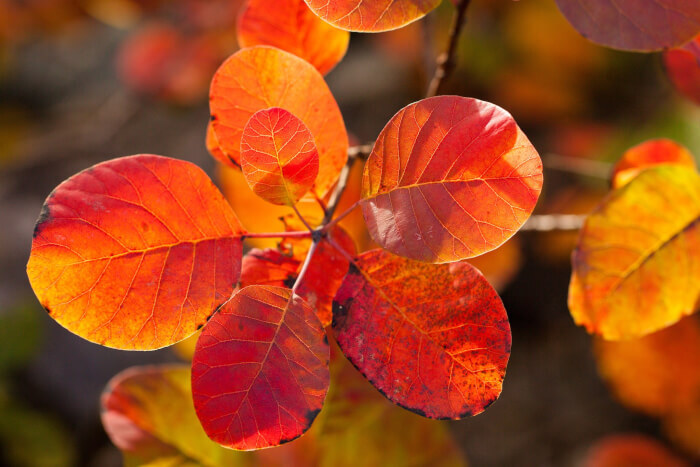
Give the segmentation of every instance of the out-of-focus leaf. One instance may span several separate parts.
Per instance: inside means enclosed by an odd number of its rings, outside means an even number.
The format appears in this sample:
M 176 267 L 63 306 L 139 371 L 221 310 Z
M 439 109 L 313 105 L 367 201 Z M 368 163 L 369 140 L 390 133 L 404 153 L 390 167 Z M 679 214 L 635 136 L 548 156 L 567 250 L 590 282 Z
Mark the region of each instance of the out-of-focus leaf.
M 241 450 L 250 450 L 279 445 L 294 440 L 307 431 L 322 408 L 329 384 L 329 349 L 324 330 L 314 311 L 298 296 L 289 289 L 269 286 L 250 286 L 240 290 L 216 313 L 203 330 L 195 350 L 192 369 L 192 391 L 196 413 L 209 437 L 222 445 Z
M 231 293 L 239 278 L 242 229 L 230 206 L 203 171 L 189 162 L 152 155 L 137 155 L 104 162 L 71 177 L 56 188 L 48 197 L 36 226 L 27 271 L 32 286 L 40 301 L 52 317 L 69 330 L 90 341 L 113 348 L 146 350 L 168 346 L 193 334 Z
M 251 116 L 259 110 L 275 107 L 281 108 L 300 118 L 312 134 L 319 154 L 319 173 L 313 191 L 322 198 L 335 183 L 347 159 L 348 138 L 344 123 L 336 102 L 321 75 L 312 65 L 287 52 L 267 46 L 257 46 L 244 49 L 231 56 L 223 63 L 214 76 L 210 91 L 210 108 L 213 128 L 221 149 L 231 160 L 231 165 L 240 165 L 241 136 L 244 128 Z
M 324 20 L 339 28 L 351 31 L 366 32 L 378 32 L 396 29 L 421 18 L 440 4 L 441 0 L 305 0 L 311 9 Z
M 444 265 L 431 265 L 397 257 L 381 250 L 373 250 L 358 256 L 335 298 L 333 314 L 333 329 L 340 347 L 348 358 L 376 388 L 394 403 L 429 418 L 456 419 L 480 413 L 499 397 L 510 351 L 511 335 L 506 312 L 498 295 L 478 270 L 466 262 Z
M 575 28 L 585 37 L 601 45 L 618 49 L 648 52 L 679 46 L 690 40 L 700 32 L 700 3 L 692 0 L 638 0 L 634 1 L 598 0 L 556 0 L 557 4 L 562 12 Z
M 341 60 L 347 50 L 350 34 L 333 26 L 322 20 L 312 12 L 303 0 L 287 0 L 283 2 L 276 0 L 249 0 L 246 6 L 240 13 L 237 30 L 238 40 L 241 47 L 251 47 L 257 45 L 268 45 L 282 49 L 302 58 L 316 67 L 320 73 L 326 74 Z
M 409 105 L 396 114 L 382 131 L 365 166 L 361 206 L 371 236 L 380 246 L 395 254 L 420 261 L 443 263 L 476 256 L 496 248 L 513 235 L 530 215 L 537 201 L 542 185 L 542 163 L 535 149 L 508 113 L 495 105 L 474 99 L 455 96 L 440 96 Z
M 669 50 L 664 53 L 664 61 L 667 73 L 671 81 L 678 91 L 700 106 L 700 34 L 695 39 L 682 47 Z
M 576 323 L 608 340 L 624 340 L 646 335 L 676 323 L 681 318 L 694 312 L 700 289 L 700 263 L 692 259 L 700 252 L 700 233 L 697 226 L 700 213 L 700 177 L 696 171 L 682 166 L 666 165 L 646 169 L 625 186 L 612 192 L 586 220 L 580 233 L 578 245 L 572 256 L 573 271 L 569 291 L 569 309 Z
M 700 460 L 700 401 L 696 401 L 694 405 L 672 413 L 665 416 L 662 420 L 664 431 L 672 442 L 697 460 Z
M 621 434 L 605 437 L 590 448 L 581 466 L 585 467 L 690 467 L 691 466 L 658 441 L 645 435 L 637 434 Z
M 694 157 L 685 147 L 671 140 L 665 139 L 654 139 L 642 143 L 626 151 L 614 167 L 612 175 L 612 184 L 613 188 L 619 188 L 627 183 L 644 169 L 657 165 L 670 164 L 682 165 L 694 169 L 696 168 Z
M 293 206 L 308 192 L 317 177 L 319 168 L 319 156 L 311 133 L 301 120 L 286 110 L 279 108 L 272 108 L 256 112 L 245 126 L 241 139 L 241 168 L 248 184 L 254 193 L 272 204 Z
M 131 368 L 117 375 L 111 380 L 102 396 L 102 423 L 111 440 L 124 454 L 126 465 L 172 466 L 191 465 L 222 466 L 251 466 L 254 460 L 249 454 L 236 452 L 224 448 L 209 439 L 200 424 L 194 410 L 190 388 L 190 369 L 185 365 L 151 366 Z

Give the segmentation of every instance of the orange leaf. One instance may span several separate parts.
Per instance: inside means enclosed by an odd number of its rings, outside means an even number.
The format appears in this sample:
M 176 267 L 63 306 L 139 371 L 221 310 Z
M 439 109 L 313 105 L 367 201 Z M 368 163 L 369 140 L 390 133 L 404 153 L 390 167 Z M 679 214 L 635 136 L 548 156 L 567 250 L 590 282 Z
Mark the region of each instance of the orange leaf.
M 319 173 L 313 190 L 320 197 L 324 196 L 334 184 L 347 159 L 348 138 L 340 111 L 323 78 L 313 66 L 292 54 L 270 47 L 259 46 L 241 50 L 227 59 L 215 74 L 210 88 L 210 105 L 213 127 L 221 149 L 231 160 L 240 165 L 241 138 L 244 127 L 252 115 L 259 110 L 275 107 L 282 108 L 299 117 L 313 135 L 319 155 Z
M 312 12 L 303 0 L 248 0 L 246 7 L 240 13 L 237 30 L 238 40 L 241 47 L 251 47 L 257 45 L 270 45 L 289 52 L 305 60 L 315 66 L 321 74 L 326 74 L 342 59 L 346 52 L 350 36 L 348 32 L 336 28 L 322 20 Z
M 664 61 L 667 73 L 671 81 L 678 91 L 700 106 L 700 34 L 694 40 L 679 48 L 669 50 L 664 53 Z
M 465 262 L 449 265 L 431 265 L 407 260 L 380 250 L 373 250 L 359 256 L 336 296 L 333 314 L 333 328 L 339 345 L 348 358 L 376 388 L 394 403 L 429 418 L 456 419 L 480 413 L 499 397 L 510 351 L 511 335 L 506 312 L 496 292 L 474 267 Z
M 621 2 L 614 0 L 556 0 L 560 10 L 573 26 L 585 37 L 598 44 L 617 49 L 649 52 L 682 45 L 700 32 L 700 3 L 695 1 L 679 0 L 642 0 Z
M 666 164 L 674 164 L 683 165 L 695 169 L 696 166 L 694 158 L 690 152 L 684 147 L 673 141 L 666 139 L 654 139 L 642 143 L 626 151 L 614 167 L 612 177 L 612 184 L 613 188 L 618 188 L 629 182 L 633 178 L 642 170 L 652 166 Z
M 293 206 L 312 186 L 318 174 L 319 158 L 312 135 L 302 121 L 284 109 L 272 108 L 256 112 L 245 126 L 241 139 L 241 167 L 247 182 L 254 193 L 272 204 Z
M 221 194 L 201 169 L 188 162 L 152 155 L 137 155 L 104 162 L 71 177 L 56 188 L 47 199 L 36 226 L 27 271 L 32 286 L 40 301 L 54 319 L 69 330 L 90 341 L 114 348 L 147 350 L 168 346 L 193 334 L 222 302 L 228 299 L 239 278 L 242 230 L 235 215 Z
M 596 443 L 589 451 L 584 462 L 580 465 L 584 467 L 690 467 L 688 463 L 680 458 L 658 441 L 648 436 L 637 434 L 620 434 L 606 437 Z
M 621 340 L 644 336 L 675 323 L 684 316 L 693 313 L 700 293 L 700 263 L 693 260 L 700 250 L 700 232 L 697 227 L 700 214 L 700 176 L 693 170 L 678 165 L 664 165 L 647 169 L 623 187 L 612 192 L 587 219 L 580 233 L 578 244 L 572 255 L 573 270 L 569 292 L 569 308 L 576 323 L 608 340 Z
M 365 166 L 361 206 L 370 234 L 380 246 L 396 254 L 421 261 L 443 263 L 476 256 L 496 248 L 513 235 L 530 215 L 537 201 L 542 185 L 542 164 L 537 152 L 509 114 L 495 105 L 474 99 L 455 96 L 441 96 L 414 103 L 397 113 L 382 131 Z
M 366 32 L 378 32 L 396 29 L 419 19 L 439 5 L 442 0 L 305 0 L 311 9 L 324 20 L 339 28 L 351 31 Z
M 211 439 L 225 446 L 240 450 L 249 450 L 279 445 L 297 438 L 307 430 L 320 411 L 329 385 L 329 347 L 324 331 L 313 310 L 300 298 L 287 289 L 268 286 L 249 286 L 236 293 L 206 325 L 196 346 L 192 370 L 192 387 L 195 409 L 204 428 Z
M 296 259 L 286 255 L 275 249 L 252 249 L 243 257 L 240 284 L 241 289 L 253 285 L 263 285 L 279 287 L 291 288 L 294 284 L 301 263 Z
M 220 147 L 216 136 L 214 132 L 212 123 L 210 121 L 207 126 L 207 130 L 206 135 L 205 144 L 208 151 L 215 160 L 222 164 L 238 168 L 241 168 L 237 165 L 234 165 L 233 161 L 226 156 L 223 152 Z

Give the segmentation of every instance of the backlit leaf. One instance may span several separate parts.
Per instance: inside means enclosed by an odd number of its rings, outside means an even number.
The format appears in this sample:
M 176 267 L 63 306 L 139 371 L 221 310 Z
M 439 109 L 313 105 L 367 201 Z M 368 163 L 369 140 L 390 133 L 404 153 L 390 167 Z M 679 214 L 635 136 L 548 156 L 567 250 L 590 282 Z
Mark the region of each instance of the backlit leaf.
M 679 46 L 691 39 L 700 32 L 700 2 L 691 0 L 556 0 L 559 8 L 573 26 L 585 37 L 601 45 L 618 49 L 640 51 L 654 51 Z
M 318 174 L 319 166 L 319 158 L 313 137 L 303 122 L 286 110 L 277 107 L 256 112 L 245 126 L 241 139 L 241 167 L 247 182 L 254 193 L 272 204 L 293 206 L 312 186 Z
M 664 61 L 667 73 L 670 79 L 678 91 L 700 106 L 700 34 L 694 40 L 686 44 L 682 47 L 669 50 L 664 53 Z
M 168 346 L 194 333 L 223 301 L 227 300 L 239 278 L 242 230 L 235 215 L 221 194 L 201 169 L 188 162 L 152 155 L 137 155 L 104 162 L 71 177 L 56 188 L 47 198 L 36 226 L 27 271 L 32 286 L 40 301 L 54 319 L 69 330 L 90 341 L 114 348 L 147 350 Z
M 683 165 L 694 169 L 696 166 L 695 161 L 691 153 L 684 147 L 673 141 L 666 139 L 656 139 L 644 142 L 626 151 L 614 167 L 612 177 L 612 182 L 613 188 L 618 188 L 629 182 L 633 178 L 642 170 L 655 165 L 670 164 L 674 164 Z
M 511 338 L 507 315 L 500 299 L 495 291 L 474 267 L 465 262 L 449 265 L 431 265 L 404 259 L 380 250 L 373 250 L 359 256 L 336 296 L 333 314 L 333 328 L 339 345 L 350 361 L 392 402 L 429 418 L 456 419 L 480 413 L 499 397 L 510 352 Z
M 443 263 L 476 256 L 496 248 L 513 235 L 530 215 L 537 201 L 542 185 L 542 164 L 537 152 L 509 114 L 495 105 L 474 99 L 455 96 L 440 96 L 414 103 L 397 113 L 382 131 L 365 166 L 361 206 L 371 237 L 382 247 L 398 255 L 421 261 Z
M 262 285 L 291 288 L 294 284 L 297 274 L 298 269 L 301 263 L 295 258 L 288 256 L 277 250 L 268 248 L 263 250 L 257 249 L 250 250 L 244 257 L 242 263 L 242 270 L 240 284 L 241 288 L 247 287 L 251 285 Z
M 609 436 L 600 440 L 590 448 L 584 460 L 580 465 L 585 467 L 690 467 L 686 462 L 657 440 L 648 436 L 639 434 L 619 434 Z
M 439 5 L 441 0 L 306 0 L 306 2 L 313 11 L 323 19 L 336 27 L 350 31 L 367 32 L 380 32 L 399 28 L 422 17 Z
M 227 59 L 215 74 L 210 88 L 210 105 L 212 124 L 221 149 L 233 162 L 240 165 L 241 135 L 246 124 L 252 115 L 259 110 L 275 107 L 285 109 L 302 120 L 314 137 L 319 156 L 319 171 L 314 190 L 320 198 L 332 187 L 347 159 L 348 138 L 340 111 L 323 78 L 313 66 L 294 55 L 272 47 L 257 46 L 241 50 Z
M 329 385 L 329 350 L 324 331 L 313 310 L 300 298 L 287 289 L 268 286 L 249 286 L 236 293 L 214 316 L 205 327 L 196 346 L 192 370 L 192 387 L 195 409 L 204 428 L 211 439 L 225 446 L 241 450 L 249 450 L 279 445 L 296 439 L 307 430 L 320 411 Z
M 303 0 L 249 0 L 246 6 L 240 13 L 237 31 L 238 41 L 241 47 L 251 47 L 257 45 L 270 45 L 289 52 L 305 60 L 315 66 L 321 74 L 326 74 L 342 59 L 347 49 L 350 36 L 348 32 L 336 28 L 325 22 L 312 12 Z
M 198 465 L 221 466 L 251 466 L 253 458 L 250 454 L 235 452 L 224 448 L 209 439 L 200 424 L 193 407 L 190 386 L 190 368 L 186 365 L 132 367 L 113 377 L 101 397 L 103 426 L 113 443 L 123 452 L 127 465 Z
M 578 245 L 572 256 L 573 271 L 569 291 L 569 309 L 576 323 L 608 340 L 621 340 L 640 337 L 676 323 L 680 318 L 694 312 L 700 291 L 700 263 L 695 260 L 700 250 L 700 232 L 697 227 L 700 211 L 700 177 L 694 170 L 678 165 L 664 165 L 645 170 L 623 187 L 612 192 L 587 219 L 580 233 Z
M 207 126 L 207 130 L 205 142 L 206 147 L 211 156 L 218 162 L 222 164 L 238 168 L 240 168 L 239 166 L 234 164 L 232 160 L 225 155 L 219 146 L 218 140 L 214 132 L 212 123 L 210 121 Z

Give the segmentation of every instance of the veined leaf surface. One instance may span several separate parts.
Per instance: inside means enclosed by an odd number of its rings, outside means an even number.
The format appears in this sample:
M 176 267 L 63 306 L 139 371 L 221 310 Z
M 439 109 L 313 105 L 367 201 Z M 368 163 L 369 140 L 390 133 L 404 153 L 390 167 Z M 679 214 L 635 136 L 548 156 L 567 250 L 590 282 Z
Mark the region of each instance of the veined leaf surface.
M 230 295 L 240 275 L 242 229 L 235 215 L 221 194 L 202 170 L 189 162 L 152 155 L 138 155 L 107 161 L 77 174 L 62 183 L 48 196 L 36 226 L 27 271 L 32 286 L 40 301 L 54 319 L 69 330 L 86 339 L 105 346 L 123 349 L 146 350 L 168 346 L 193 334 Z
M 371 237 L 382 247 L 397 255 L 421 261 L 439 263 L 450 262 L 480 255 L 501 245 L 519 229 L 534 209 L 542 186 L 542 163 L 535 149 L 508 113 L 495 105 L 474 99 L 455 96 L 438 96 L 409 105 L 394 116 L 382 131 L 365 166 L 363 181 L 361 206 Z
M 359 32 L 380 32 L 399 28 L 421 18 L 440 4 L 441 0 L 305 0 L 310 8 L 325 21 L 339 28 Z

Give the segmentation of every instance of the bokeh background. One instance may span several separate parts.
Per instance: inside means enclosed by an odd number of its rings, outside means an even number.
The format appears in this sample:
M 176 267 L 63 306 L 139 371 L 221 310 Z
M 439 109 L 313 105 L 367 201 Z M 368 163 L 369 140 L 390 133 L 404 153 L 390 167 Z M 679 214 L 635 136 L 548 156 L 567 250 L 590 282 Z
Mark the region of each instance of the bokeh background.
M 235 19 L 242 0 L 0 0 L 0 313 L 0 466 L 120 466 L 122 456 L 105 435 L 99 420 L 99 396 L 107 381 L 122 369 L 138 364 L 180 361 L 174 351 L 122 352 L 93 345 L 67 332 L 45 314 L 34 297 L 25 274 L 33 227 L 44 199 L 59 182 L 93 164 L 118 156 L 142 153 L 160 154 L 196 162 L 218 181 L 223 175 L 203 145 L 208 117 L 208 83 L 219 62 L 236 50 Z M 649 138 L 670 137 L 700 155 L 700 109 L 676 93 L 667 78 L 661 55 L 617 52 L 588 43 L 565 20 L 552 0 L 473 0 L 459 49 L 458 67 L 445 86 L 445 92 L 488 100 L 510 111 L 538 149 L 545 163 L 545 186 L 537 213 L 587 213 L 607 193 L 609 167 L 626 149 Z M 615 400 L 597 372 L 591 338 L 574 324 L 565 305 L 570 271 L 569 256 L 577 235 L 571 232 L 522 232 L 495 253 L 476 262 L 500 289 L 511 320 L 514 346 L 501 398 L 481 416 L 448 424 L 471 466 L 529 465 L 538 466 L 580 465 L 596 442 L 616 433 L 644 433 L 673 449 L 656 420 L 630 411 Z M 353 34 L 346 58 L 326 77 L 354 139 L 361 143 L 371 142 L 396 110 L 423 97 L 437 54 L 445 45 L 452 7 L 448 1 L 425 19 L 398 31 L 379 34 Z M 235 175 L 223 172 L 229 192 L 235 192 Z

